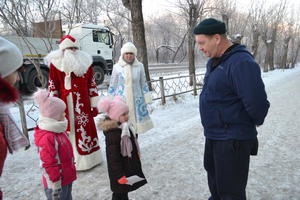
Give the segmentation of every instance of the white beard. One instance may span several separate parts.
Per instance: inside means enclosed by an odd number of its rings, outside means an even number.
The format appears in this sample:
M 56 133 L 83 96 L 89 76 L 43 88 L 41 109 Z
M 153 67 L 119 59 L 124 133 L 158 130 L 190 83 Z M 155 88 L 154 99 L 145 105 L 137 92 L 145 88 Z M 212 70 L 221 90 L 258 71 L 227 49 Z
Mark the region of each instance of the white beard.
M 88 69 L 92 64 L 93 61 L 91 56 L 88 54 L 80 50 L 74 51 L 67 49 L 63 50 L 65 51 L 59 50 L 57 50 L 52 52 L 45 58 L 48 63 L 52 62 L 55 67 L 61 71 L 66 72 L 64 73 L 68 74 L 72 72 L 77 76 L 82 76 L 86 73 Z

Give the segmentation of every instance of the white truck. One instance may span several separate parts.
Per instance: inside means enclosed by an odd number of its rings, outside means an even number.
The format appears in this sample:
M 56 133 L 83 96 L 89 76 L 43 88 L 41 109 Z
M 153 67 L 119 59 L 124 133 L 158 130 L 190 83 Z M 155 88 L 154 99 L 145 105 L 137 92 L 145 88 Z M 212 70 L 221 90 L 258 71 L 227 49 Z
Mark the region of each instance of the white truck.
M 98 85 L 102 83 L 105 75 L 112 73 L 113 61 L 113 35 L 108 28 L 100 25 L 86 24 L 77 24 L 70 29 L 62 27 L 64 34 L 70 34 L 79 41 L 80 46 L 80 50 L 87 52 L 93 57 L 93 69 L 95 74 L 95 78 Z M 51 50 L 58 49 L 59 41 L 61 39 L 55 39 L 31 37 L 11 36 L 3 36 L 18 46 L 23 54 L 25 71 L 21 73 L 21 79 L 19 87 L 22 93 L 31 93 L 36 90 L 36 87 L 41 87 L 42 85 L 39 78 L 36 69 L 32 63 L 33 62 L 39 63 L 41 71 L 44 77 L 45 82 L 48 82 L 48 73 L 49 69 L 46 65 L 43 59 Z

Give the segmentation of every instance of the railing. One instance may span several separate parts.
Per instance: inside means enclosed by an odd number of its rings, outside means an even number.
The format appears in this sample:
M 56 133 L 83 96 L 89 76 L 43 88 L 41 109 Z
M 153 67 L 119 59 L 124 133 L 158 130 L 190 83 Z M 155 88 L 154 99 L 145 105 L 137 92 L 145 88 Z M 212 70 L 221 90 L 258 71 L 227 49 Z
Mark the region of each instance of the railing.
M 167 78 L 159 77 L 159 79 L 150 81 L 152 86 L 152 94 L 153 100 L 161 100 L 162 104 L 166 104 L 166 98 L 169 97 L 174 97 L 178 95 L 186 93 L 193 92 L 194 95 L 197 95 L 197 90 L 201 90 L 203 83 L 204 73 L 200 73 L 202 74 L 190 75 Z

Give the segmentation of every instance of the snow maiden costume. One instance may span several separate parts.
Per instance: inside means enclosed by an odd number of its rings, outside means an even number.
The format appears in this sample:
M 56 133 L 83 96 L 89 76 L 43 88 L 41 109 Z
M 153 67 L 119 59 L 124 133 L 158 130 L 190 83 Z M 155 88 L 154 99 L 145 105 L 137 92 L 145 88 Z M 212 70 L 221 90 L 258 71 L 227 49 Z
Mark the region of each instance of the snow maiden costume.
M 144 133 L 154 127 L 147 108 L 147 104 L 152 103 L 152 98 L 145 78 L 144 65 L 135 58 L 134 62 L 131 64 L 126 63 L 123 58 L 123 53 L 133 53 L 136 57 L 137 53 L 137 49 L 132 43 L 128 42 L 122 47 L 121 51 L 121 55 L 118 62 L 114 65 L 112 73 L 110 80 L 110 86 L 109 84 L 108 94 L 114 96 L 122 96 L 126 102 L 129 107 L 130 122 L 133 124 L 136 133 Z
M 66 48 L 73 47 L 78 47 L 76 40 L 68 35 L 61 39 L 60 46 L 59 44 L 60 49 L 52 52 L 45 59 L 50 63 L 49 82 L 48 88 L 51 94 L 60 98 L 66 103 L 67 107 L 66 116 L 69 122 L 68 126 L 69 138 L 72 144 L 75 158 L 76 170 L 87 170 L 101 163 L 102 161 L 99 143 L 93 116 L 98 113 L 96 108 L 98 99 L 97 89 L 92 67 L 91 68 L 92 60 L 91 56 L 86 53 L 79 50 L 74 51 Z

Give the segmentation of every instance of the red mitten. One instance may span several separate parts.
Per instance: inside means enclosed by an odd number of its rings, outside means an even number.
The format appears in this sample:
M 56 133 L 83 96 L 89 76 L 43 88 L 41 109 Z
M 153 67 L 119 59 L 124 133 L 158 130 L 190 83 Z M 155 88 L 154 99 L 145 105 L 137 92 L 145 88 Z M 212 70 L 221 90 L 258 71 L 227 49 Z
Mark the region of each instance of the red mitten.
M 92 108 L 91 112 L 93 117 L 96 117 L 98 114 L 98 109 L 96 108 Z
M 121 177 L 118 181 L 119 184 L 126 184 L 128 181 L 124 175 L 123 177 Z

